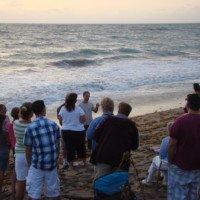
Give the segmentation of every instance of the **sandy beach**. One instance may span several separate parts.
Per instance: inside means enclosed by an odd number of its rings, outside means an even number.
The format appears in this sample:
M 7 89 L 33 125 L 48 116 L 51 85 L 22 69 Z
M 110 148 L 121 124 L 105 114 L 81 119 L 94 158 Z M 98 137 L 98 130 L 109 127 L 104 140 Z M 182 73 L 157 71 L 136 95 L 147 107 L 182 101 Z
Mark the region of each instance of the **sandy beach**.
M 143 186 L 141 191 L 138 179 L 141 180 L 145 177 L 149 166 L 155 154 L 151 149 L 151 147 L 159 145 L 163 137 L 167 135 L 166 124 L 171 121 L 172 121 L 183 112 L 181 108 L 175 108 L 175 109 L 147 114 L 135 117 L 133 119 L 137 124 L 139 130 L 140 136 L 140 146 L 138 150 L 133 153 L 133 159 L 135 164 L 135 168 L 131 167 L 130 170 L 130 176 L 131 186 L 133 190 L 137 195 L 139 199 L 142 199 L 142 194 L 146 200 L 162 200 L 166 199 L 166 187 L 157 184 L 150 186 Z M 76 167 L 76 170 L 62 170 L 60 165 L 59 173 L 61 182 L 61 199 L 85 199 L 90 200 L 93 196 L 92 186 L 93 176 L 93 166 L 88 163 L 86 167 L 80 165 Z M 3 195 L 3 199 L 7 200 L 11 199 L 11 181 L 10 179 L 13 166 L 13 162 L 10 160 L 10 167 L 8 172 L 6 176 L 5 185 L 5 192 L 1 195 Z M 135 174 L 137 169 L 138 176 Z
M 189 2 L 185 0 L 175 1 L 146 1 L 132 0 L 105 1 L 91 0 L 79 1 L 67 0 L 53 1 L 45 0 L 41 1 L 33 0 L 26 1 L 6 0 L 0 0 L 0 78 L 1 90 L 0 94 L 1 114 L 6 115 L 12 120 L 11 114 L 14 107 L 20 107 L 20 116 L 23 120 L 21 127 L 34 120 L 35 116 L 30 119 L 31 108 L 24 106 L 25 102 L 33 102 L 37 100 L 43 100 L 46 108 L 46 117 L 59 124 L 57 109 L 66 101 L 67 105 L 66 95 L 73 92 L 77 94 L 76 103 L 77 108 L 84 99 L 83 95 L 86 90 L 91 94 L 89 100 L 94 106 L 92 110 L 97 112 L 92 114 L 93 119 L 103 114 L 101 99 L 108 97 L 114 101 L 114 116 L 118 113 L 120 102 L 127 102 L 132 108 L 129 117 L 135 122 L 139 131 L 139 148 L 131 153 L 130 182 L 131 189 L 136 195 L 138 200 L 167 200 L 167 186 L 162 185 L 162 180 L 158 180 L 155 184 L 149 186 L 141 185 L 141 181 L 146 178 L 148 170 L 153 158 L 159 153 L 154 151 L 160 147 L 162 139 L 168 135 L 167 124 L 183 114 L 183 109 L 186 105 L 190 113 L 189 99 L 187 95 L 199 91 L 195 83 L 200 83 L 200 1 L 194 0 Z M 90 162 L 91 152 L 87 151 L 86 166 L 76 160 L 74 168 L 63 169 L 62 148 L 57 166 L 60 182 L 61 200 L 93 200 L 94 167 Z M 12 152 L 10 152 L 9 167 L 5 174 L 4 182 L 0 194 L 0 200 L 15 200 L 14 184 L 15 160 Z M 185 170 L 199 169 L 190 160 L 199 161 L 199 157 L 192 159 L 192 155 L 199 155 L 195 153 L 191 153 L 194 146 L 194 152 L 198 151 L 199 144 L 194 145 L 194 141 L 198 141 L 195 136 L 190 138 L 191 143 L 185 148 L 183 147 L 189 139 L 184 137 L 184 144 L 177 158 L 178 161 L 187 160 L 178 167 Z M 48 140 L 46 134 L 38 151 L 45 154 L 41 156 L 45 166 L 54 158 L 49 154 L 52 143 L 55 149 L 54 141 L 48 143 L 49 139 L 55 140 L 50 135 Z M 78 121 L 74 112 L 69 121 L 67 114 L 62 116 L 63 129 L 80 130 L 78 126 L 79 121 L 83 123 L 81 117 Z M 16 152 L 23 153 L 22 132 L 18 125 L 14 125 L 15 133 L 17 140 L 16 145 Z M 78 146 L 69 140 L 70 135 L 66 135 L 65 144 L 70 155 L 70 147 Z M 88 125 L 90 119 L 87 113 L 91 108 L 89 103 L 84 110 Z M 3 134 L 7 128 L 4 117 L 1 121 Z M 190 130 L 194 129 L 198 132 L 192 120 Z M 6 146 L 4 141 L 0 146 L 1 150 Z M 1 164 L 7 164 L 1 157 Z M 84 144 L 84 136 L 79 144 Z M 191 151 L 181 152 L 188 149 L 192 146 Z M 45 185 L 50 188 L 45 177 Z M 106 145 L 115 149 L 113 144 Z M 29 200 L 26 193 L 24 200 Z M 19 164 L 23 164 L 23 160 L 19 160 Z M 0 171 L 5 171 L 2 165 Z M 45 130 L 54 130 L 54 128 L 49 128 Z M 55 152 L 51 148 L 51 155 Z M 184 159 L 189 152 L 188 159 Z M 34 113 L 38 114 L 33 106 Z M 28 113 L 23 116 L 23 111 Z M 158 173 L 157 179 L 161 178 Z M 81 136 L 70 136 L 75 138 Z M 115 156 L 119 154 L 115 151 Z M 189 166 L 184 166 L 185 162 Z M 106 154 L 111 150 L 107 150 Z

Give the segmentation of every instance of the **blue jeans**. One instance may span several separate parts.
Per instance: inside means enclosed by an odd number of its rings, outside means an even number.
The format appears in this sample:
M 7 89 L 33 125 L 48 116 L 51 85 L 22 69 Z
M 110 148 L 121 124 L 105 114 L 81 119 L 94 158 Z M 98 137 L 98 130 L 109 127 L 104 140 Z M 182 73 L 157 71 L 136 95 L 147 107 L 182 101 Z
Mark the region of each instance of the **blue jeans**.
M 185 170 L 180 169 L 179 167 L 174 165 L 170 165 L 169 167 L 168 174 L 168 200 L 198 200 L 199 198 L 200 178 L 200 170 L 185 171 Z

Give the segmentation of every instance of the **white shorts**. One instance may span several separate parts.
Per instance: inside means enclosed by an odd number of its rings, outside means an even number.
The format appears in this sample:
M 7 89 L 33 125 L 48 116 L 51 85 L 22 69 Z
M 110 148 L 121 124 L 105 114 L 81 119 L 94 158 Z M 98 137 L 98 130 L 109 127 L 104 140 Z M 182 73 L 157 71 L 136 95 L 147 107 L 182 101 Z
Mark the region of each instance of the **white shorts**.
M 15 169 L 16 177 L 18 181 L 25 181 L 28 174 L 28 168 L 29 170 L 28 165 L 26 159 L 25 153 L 16 153 L 15 156 Z
M 59 197 L 60 195 L 60 182 L 58 177 L 57 168 L 53 169 L 55 170 L 47 171 L 43 170 L 34 168 L 32 165 L 29 170 L 28 175 L 26 181 L 26 189 L 29 197 L 35 199 L 40 199 L 43 192 L 44 192 L 44 195 L 49 198 L 55 197 Z

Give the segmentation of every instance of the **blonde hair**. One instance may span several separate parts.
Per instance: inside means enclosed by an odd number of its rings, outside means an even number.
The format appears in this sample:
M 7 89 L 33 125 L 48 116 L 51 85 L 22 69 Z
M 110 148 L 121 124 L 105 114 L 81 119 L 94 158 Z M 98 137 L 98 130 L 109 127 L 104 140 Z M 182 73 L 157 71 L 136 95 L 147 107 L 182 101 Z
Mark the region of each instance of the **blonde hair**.
M 113 112 L 114 110 L 114 104 L 113 100 L 107 97 L 106 97 L 104 98 L 103 98 L 101 102 L 101 106 L 103 111 L 108 111 Z

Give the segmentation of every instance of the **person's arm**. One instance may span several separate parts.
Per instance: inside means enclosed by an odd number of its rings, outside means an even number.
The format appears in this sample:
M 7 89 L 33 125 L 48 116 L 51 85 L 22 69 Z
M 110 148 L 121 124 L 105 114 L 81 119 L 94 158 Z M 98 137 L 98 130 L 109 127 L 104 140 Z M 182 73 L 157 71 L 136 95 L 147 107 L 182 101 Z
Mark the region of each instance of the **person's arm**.
M 58 156 L 59 158 L 60 150 L 60 142 L 61 134 L 59 126 L 55 123 L 55 127 L 56 141 L 56 147 Z
M 134 122 L 132 132 L 132 150 L 134 150 L 138 149 L 139 145 L 139 135 L 138 130 Z
M 6 142 L 9 149 L 11 149 L 11 143 L 10 139 L 9 134 L 7 131 L 5 135 L 6 139 Z
M 83 115 L 82 116 L 81 115 L 79 119 L 80 123 L 84 124 L 86 121 L 86 117 L 87 116 Z
M 11 149 L 12 145 L 12 138 L 11 134 L 13 134 L 9 131 L 11 131 L 10 128 L 11 124 L 9 120 L 8 119 L 5 123 L 5 127 L 6 137 L 7 144 L 9 149 Z
M 178 146 L 178 142 L 180 139 L 181 133 L 180 135 L 181 131 L 181 124 L 179 120 L 178 118 L 173 124 L 169 131 L 170 133 L 170 137 L 168 149 L 168 160 L 171 164 L 175 158 Z
M 57 115 L 57 117 L 61 126 L 62 126 L 62 119 L 61 115 Z
M 173 160 L 174 160 L 177 149 L 177 140 L 173 139 L 174 138 L 170 138 L 169 142 L 168 153 L 168 159 L 171 164 Z
M 97 103 L 95 107 L 92 108 L 92 111 L 96 113 L 98 112 L 99 107 L 99 103 Z
M 29 167 L 30 167 L 31 163 L 32 151 L 32 147 L 30 146 L 26 146 L 25 153 L 27 162 Z
M 95 123 L 96 120 L 93 120 L 90 124 L 86 132 L 86 138 L 91 140 L 95 129 L 96 128 Z
M 58 167 L 59 163 L 60 158 L 59 160 L 60 156 L 60 139 L 57 139 L 56 142 L 57 158 L 56 164 Z
M 85 113 L 81 107 L 78 107 L 80 116 L 79 119 L 80 123 L 84 124 L 86 121 L 86 117 Z
M 10 142 L 11 146 L 11 148 L 12 150 L 15 146 L 15 136 L 13 128 L 13 124 L 11 123 L 10 122 L 7 128 Z
M 63 118 L 62 120 L 63 112 L 63 105 L 62 105 L 58 108 L 57 113 L 57 118 L 59 122 L 59 123 L 62 127 Z
M 31 165 L 32 151 L 32 145 L 33 139 L 31 135 L 31 131 L 27 128 L 25 131 L 25 134 L 23 139 L 23 143 L 26 147 L 25 150 L 25 154 L 28 165 L 29 166 Z

